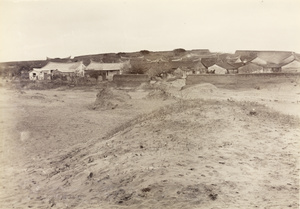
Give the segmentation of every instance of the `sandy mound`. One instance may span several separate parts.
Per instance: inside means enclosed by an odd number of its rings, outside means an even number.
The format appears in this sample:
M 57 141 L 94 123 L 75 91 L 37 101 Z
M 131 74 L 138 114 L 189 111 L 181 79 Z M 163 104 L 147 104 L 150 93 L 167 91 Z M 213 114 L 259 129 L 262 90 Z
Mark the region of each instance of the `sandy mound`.
M 118 106 L 124 105 L 125 104 L 127 100 L 131 99 L 131 97 L 126 93 L 122 91 L 113 89 L 111 88 L 105 88 L 100 90 L 96 97 L 96 101 L 94 103 L 93 109 L 114 109 Z
M 157 89 L 150 91 L 148 95 L 147 94 L 146 99 L 150 100 L 154 99 L 153 100 L 157 99 L 158 100 L 164 100 L 171 99 L 172 97 L 169 93 L 164 90 L 160 89 Z
M 145 83 L 147 82 L 143 83 L 136 88 L 135 90 L 138 91 L 142 91 L 146 90 L 153 89 L 153 85 L 149 83 Z
M 189 99 L 193 99 L 200 98 L 198 97 L 202 94 L 212 93 L 217 91 L 218 89 L 217 87 L 212 84 L 208 83 L 204 83 L 202 84 L 195 85 L 189 86 L 184 86 L 181 91 L 183 96 Z
M 115 134 L 111 137 L 92 145 L 88 150 L 84 149 L 80 152 L 74 152 L 65 156 L 57 164 L 61 171 L 58 176 L 55 172 L 53 178 L 61 175 L 69 181 L 66 187 L 70 192 L 80 188 L 78 195 L 86 194 L 85 200 L 91 204 L 90 199 L 95 205 L 104 203 L 111 205 L 104 208 L 180 208 L 207 208 L 222 208 L 225 201 L 228 208 L 240 208 L 246 206 L 266 208 L 272 205 L 278 205 L 285 207 L 297 208 L 298 183 L 297 176 L 298 163 L 287 161 L 297 154 L 297 147 L 289 145 L 297 143 L 292 134 L 298 135 L 299 131 L 283 130 L 287 123 L 294 129 L 299 123 L 291 118 L 270 112 L 263 107 L 251 103 L 205 102 L 200 100 L 182 104 L 170 105 L 137 120 L 130 126 Z M 249 110 L 254 107 L 260 112 L 256 115 L 249 115 Z M 57 208 L 66 201 L 57 199 Z M 65 164 L 69 165 L 74 170 L 66 170 Z M 260 191 L 264 196 L 258 196 L 256 191 Z M 281 167 L 280 173 L 276 168 Z

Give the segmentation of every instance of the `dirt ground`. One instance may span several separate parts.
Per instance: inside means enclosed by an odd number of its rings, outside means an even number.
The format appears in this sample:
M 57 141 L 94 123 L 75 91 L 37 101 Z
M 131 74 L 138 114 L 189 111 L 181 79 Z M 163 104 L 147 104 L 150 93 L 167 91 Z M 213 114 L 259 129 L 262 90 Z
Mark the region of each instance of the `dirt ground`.
M 300 88 L 298 83 L 289 83 L 269 86 L 259 89 L 230 90 L 217 88 L 211 84 L 202 84 L 188 87 L 184 86 L 184 79 L 171 82 L 163 82 L 132 89 L 109 89 L 111 96 L 104 95 L 105 100 L 114 101 L 114 95 L 123 95 L 116 105 L 108 105 L 101 107 L 100 87 L 72 88 L 61 88 L 50 90 L 17 90 L 4 87 L 0 87 L 0 130 L 1 136 L 0 151 L 1 155 L 0 192 L 0 208 L 169 208 L 299 208 L 299 190 Z

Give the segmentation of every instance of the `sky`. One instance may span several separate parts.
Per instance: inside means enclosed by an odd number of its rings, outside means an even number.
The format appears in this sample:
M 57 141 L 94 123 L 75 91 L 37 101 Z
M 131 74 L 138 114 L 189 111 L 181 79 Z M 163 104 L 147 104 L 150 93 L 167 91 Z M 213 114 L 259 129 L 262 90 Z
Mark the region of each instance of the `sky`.
M 115 52 L 131 52 L 143 50 L 156 51 L 163 51 L 183 48 L 187 50 L 196 49 L 208 49 L 213 52 L 233 52 L 238 49 L 251 50 L 275 50 L 300 52 L 300 0 L 0 0 L 0 62 L 30 60 L 43 60 L 47 58 L 63 57 Z

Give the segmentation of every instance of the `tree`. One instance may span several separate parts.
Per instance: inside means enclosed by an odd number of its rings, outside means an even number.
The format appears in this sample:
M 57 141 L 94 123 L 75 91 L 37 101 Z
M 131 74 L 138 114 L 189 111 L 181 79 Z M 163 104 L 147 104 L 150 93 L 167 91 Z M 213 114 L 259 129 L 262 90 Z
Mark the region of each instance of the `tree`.
M 131 63 L 131 67 L 129 68 L 128 69 L 127 73 L 132 74 L 144 74 L 146 72 L 146 68 L 142 65 L 142 63 L 137 62 L 135 63 Z
M 176 48 L 178 49 L 174 49 L 173 51 L 175 55 L 180 55 L 186 52 L 186 50 L 182 48 Z
M 146 50 L 142 50 L 139 52 L 143 55 L 151 54 L 150 53 L 150 51 Z

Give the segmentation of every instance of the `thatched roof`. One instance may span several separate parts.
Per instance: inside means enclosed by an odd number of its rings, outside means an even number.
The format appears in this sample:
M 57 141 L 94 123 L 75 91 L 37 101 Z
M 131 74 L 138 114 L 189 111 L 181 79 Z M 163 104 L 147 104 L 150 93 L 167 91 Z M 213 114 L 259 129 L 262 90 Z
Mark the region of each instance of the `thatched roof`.
M 45 66 L 40 69 L 43 70 L 58 70 L 58 71 L 67 73 L 74 72 L 77 70 L 83 70 L 85 67 L 82 61 L 80 62 L 63 63 L 55 62 L 48 62 Z
M 125 63 L 121 62 L 123 63 L 104 63 L 91 61 L 91 62 L 86 68 L 86 70 L 104 71 L 117 71 L 121 70 L 124 66 Z

